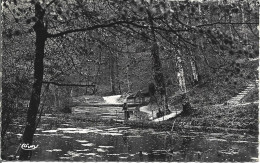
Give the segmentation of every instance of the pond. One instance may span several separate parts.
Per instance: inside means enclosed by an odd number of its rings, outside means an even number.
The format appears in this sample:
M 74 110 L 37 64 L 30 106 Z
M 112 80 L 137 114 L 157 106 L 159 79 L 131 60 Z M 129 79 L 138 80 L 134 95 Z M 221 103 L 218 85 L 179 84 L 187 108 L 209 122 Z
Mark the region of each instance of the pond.
M 37 130 L 34 139 L 34 144 L 40 146 L 35 150 L 33 152 L 32 161 L 218 161 L 257 161 L 258 153 L 258 137 L 247 134 L 211 133 L 196 132 L 192 131 L 178 132 L 159 132 L 152 129 L 137 129 L 124 126 L 117 126 L 103 125 L 98 123 L 95 125 L 86 123 L 83 127 L 76 126 L 68 121 L 68 123 L 51 126 L 47 123 L 49 119 L 56 118 L 52 117 L 44 116 L 42 123 Z M 17 147 L 10 147 L 7 153 L 11 154 L 15 149 Z M 17 138 L 21 136 L 21 134 L 16 134 Z

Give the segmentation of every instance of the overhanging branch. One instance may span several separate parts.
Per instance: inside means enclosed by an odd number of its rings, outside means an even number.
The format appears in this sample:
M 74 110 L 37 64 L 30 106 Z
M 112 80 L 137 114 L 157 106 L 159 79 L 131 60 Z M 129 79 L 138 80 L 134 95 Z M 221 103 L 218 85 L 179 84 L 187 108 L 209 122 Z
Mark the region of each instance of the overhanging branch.
M 94 87 L 97 85 L 91 84 L 74 84 L 62 83 L 54 82 L 44 81 L 41 83 L 46 84 L 51 84 L 59 86 L 70 86 L 85 87 Z
M 98 29 L 100 28 L 111 27 L 115 25 L 126 23 L 129 23 L 129 21 L 119 21 L 115 22 L 107 24 L 101 24 L 92 26 L 85 28 L 75 29 L 69 30 L 62 32 L 54 34 L 48 33 L 47 37 L 50 38 L 54 37 L 58 37 L 71 33 L 78 32 L 82 32 L 92 30 Z
M 242 23 L 236 22 L 238 23 L 233 22 L 235 23 L 225 22 L 216 22 L 212 23 L 199 25 L 195 26 L 198 27 L 210 26 L 217 25 L 244 25 L 242 24 L 249 25 L 247 24 L 251 25 L 253 24 L 256 25 L 260 23 L 256 22 L 250 22 Z

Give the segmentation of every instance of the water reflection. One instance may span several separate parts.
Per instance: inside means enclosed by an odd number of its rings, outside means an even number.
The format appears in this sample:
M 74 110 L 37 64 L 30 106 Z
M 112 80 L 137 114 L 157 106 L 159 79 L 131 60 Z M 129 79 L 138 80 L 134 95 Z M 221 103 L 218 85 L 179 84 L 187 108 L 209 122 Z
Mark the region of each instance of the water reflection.
M 258 155 L 257 146 L 258 146 L 257 137 L 234 134 L 205 133 L 197 132 L 186 132 L 185 135 L 174 132 L 173 133 L 157 132 L 151 129 L 144 130 L 134 129 L 127 127 L 99 126 L 95 127 L 91 126 L 83 128 L 70 126 L 62 125 L 47 127 L 43 124 L 36 132 L 34 144 L 39 145 L 39 146 L 33 153 L 32 161 L 53 161 L 57 160 L 64 161 L 257 161 L 256 159 Z M 10 155 L 15 148 L 10 148 Z

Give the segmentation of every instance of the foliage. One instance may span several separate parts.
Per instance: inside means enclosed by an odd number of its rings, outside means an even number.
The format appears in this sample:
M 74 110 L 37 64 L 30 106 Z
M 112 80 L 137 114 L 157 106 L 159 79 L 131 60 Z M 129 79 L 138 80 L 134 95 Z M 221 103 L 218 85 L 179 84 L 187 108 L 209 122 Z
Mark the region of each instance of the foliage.
M 3 60 L 5 60 L 5 62 L 3 62 L 3 66 L 2 89 L 2 113 L 1 111 L 2 117 L 1 115 L 2 119 L 1 127 L 2 125 L 1 136 L 2 146 L 4 146 L 6 133 L 10 128 L 10 124 L 17 118 L 26 111 L 27 99 L 28 101 L 29 93 L 30 79 L 26 76 L 25 75 L 26 73 L 23 68 L 18 66 L 14 66 L 17 62 L 13 61 L 16 59 L 15 57 L 11 58 L 9 53 L 5 51 L 4 50 L 5 55 L 3 56 Z
M 149 41 L 145 43 L 144 40 L 149 40 L 149 23 L 147 18 L 146 9 L 150 10 L 154 16 L 156 36 L 160 42 L 160 48 L 161 58 L 167 65 L 167 59 L 174 60 L 176 54 L 176 49 L 182 49 L 181 53 L 186 64 L 187 71 L 186 72 L 187 76 L 191 75 L 189 68 L 188 59 L 190 55 L 194 55 L 199 65 L 199 69 L 200 73 L 212 74 L 220 71 L 224 68 L 228 70 L 232 76 L 234 70 L 238 71 L 242 66 L 232 68 L 232 61 L 237 57 L 242 58 L 254 53 L 257 49 L 254 42 L 258 40 L 256 27 L 253 23 L 256 18 L 257 13 L 254 2 L 239 4 L 235 2 L 226 4 L 222 3 L 208 2 L 204 3 L 192 2 L 178 2 L 136 1 L 126 2 L 120 1 L 102 2 L 70 2 L 54 1 L 54 4 L 49 5 L 46 12 L 46 21 L 48 20 L 51 38 L 56 31 L 65 31 L 77 28 L 82 29 L 82 33 L 78 33 L 69 34 L 65 37 L 55 37 L 47 41 L 46 50 L 46 71 L 45 75 L 47 80 L 51 80 L 64 81 L 64 77 L 69 78 L 73 74 L 72 81 L 95 82 L 95 78 L 102 78 L 107 82 L 109 79 L 108 67 L 109 49 L 114 53 L 119 53 L 122 62 L 127 54 L 121 52 L 134 51 L 147 51 L 149 48 Z M 12 14 L 13 7 L 20 24 L 29 30 L 35 20 L 31 6 L 37 2 L 33 1 L 24 7 L 18 4 L 16 6 L 10 1 L 5 1 L 4 6 L 12 10 L 5 13 Z M 85 32 L 83 30 L 85 26 L 99 23 L 103 24 L 120 21 L 125 21 L 125 22 L 113 28 L 96 30 Z M 242 11 L 244 9 L 245 21 L 250 24 L 244 25 L 240 24 Z M 145 80 L 146 84 L 150 82 L 144 78 L 132 80 L 134 89 L 139 89 L 134 80 Z M 104 63 L 98 76 L 97 68 L 94 72 L 92 69 L 101 63 Z M 132 53 L 131 57 L 140 63 L 142 58 L 137 58 L 138 53 Z M 123 73 L 118 77 L 118 81 L 124 86 Z M 172 67 L 165 69 L 166 76 L 171 76 L 171 71 Z M 119 67 L 119 74 L 125 68 L 127 64 L 123 63 Z M 130 78 L 140 75 L 134 70 Z M 15 31 L 11 31 L 5 35 L 14 36 Z M 250 49 L 250 53 L 240 49 L 247 47 Z M 99 53 L 103 53 L 101 57 L 103 61 L 98 61 L 98 57 Z M 243 33 L 247 33 L 247 40 L 243 38 Z M 245 29 L 246 32 L 242 32 L 242 26 L 246 26 Z M 41 5 L 47 6 L 48 0 Z M 245 41 L 249 44 L 246 46 L 242 45 Z M 108 86 L 108 82 L 96 84 L 102 84 Z M 140 50 L 140 44 L 143 45 L 142 50 Z M 143 71 L 149 71 L 148 67 Z M 54 76 L 61 76 L 55 79 Z M 221 17 L 221 21 L 216 21 Z M 221 62 L 217 65 L 216 61 Z M 226 24 L 230 22 L 235 24 Z M 203 47 L 200 45 L 203 41 Z M 103 80 L 96 80 L 99 82 Z
M 185 76 L 191 89 L 193 81 L 190 61 L 194 60 L 197 64 L 197 68 L 202 81 L 209 80 L 221 80 L 225 78 L 226 86 L 234 87 L 241 79 L 250 76 L 250 80 L 257 77 L 250 68 L 245 70 L 239 61 L 258 56 L 258 10 L 259 4 L 255 1 L 244 2 L 210 1 L 202 3 L 198 1 L 156 1 L 134 0 L 130 1 L 120 0 L 105 1 L 59 0 L 24 0 L 20 1 L 12 0 L 3 0 L 3 25 L 4 51 L 8 65 L 4 73 L 6 82 L 4 86 L 6 93 L 13 89 L 17 91 L 20 87 L 28 93 L 28 85 L 32 86 L 32 92 L 30 106 L 27 113 L 35 118 L 38 111 L 42 86 L 42 81 L 93 84 L 97 85 L 93 93 L 103 94 L 109 91 L 113 94 L 140 89 L 155 81 L 156 89 L 161 95 L 166 94 L 165 81 L 177 86 L 176 73 L 176 60 L 177 56 L 182 58 Z M 60 100 L 63 106 L 67 106 L 66 101 L 71 98 L 69 95 L 72 88 L 52 88 L 56 90 L 50 96 Z M 8 98 L 5 110 L 13 103 L 15 95 L 21 99 L 20 94 L 13 93 L 2 98 Z M 33 136 L 33 129 L 29 127 L 36 120 L 28 118 L 26 129 L 30 132 L 30 144 Z M 77 94 L 82 96 L 83 89 L 78 89 Z M 167 98 L 162 98 L 166 105 L 167 107 Z M 17 89 L 16 82 L 21 85 Z
M 258 131 L 258 105 L 256 104 L 249 104 L 251 105 L 241 106 L 224 106 L 207 106 L 196 109 L 189 117 L 181 117 L 177 118 L 176 123 L 184 122 L 186 123 L 190 122 L 192 126 L 221 127 L 231 128 L 244 129 L 248 129 L 254 131 Z
M 243 103 L 254 102 L 259 101 L 259 90 L 260 89 L 256 88 L 254 89 L 245 96 L 242 100 Z

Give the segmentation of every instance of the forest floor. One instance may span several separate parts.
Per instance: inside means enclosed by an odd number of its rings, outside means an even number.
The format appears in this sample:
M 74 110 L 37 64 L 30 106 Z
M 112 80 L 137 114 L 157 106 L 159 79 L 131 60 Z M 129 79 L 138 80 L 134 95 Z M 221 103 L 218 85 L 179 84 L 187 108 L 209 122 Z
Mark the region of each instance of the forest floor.
M 173 130 L 178 131 L 182 131 L 186 129 L 190 130 L 194 130 L 204 132 L 228 132 L 251 133 L 258 134 L 258 103 L 251 103 L 253 104 L 228 106 L 229 105 L 219 105 L 205 106 L 192 109 L 191 114 L 186 116 L 181 115 L 177 117 L 167 121 L 160 122 L 156 122 L 144 120 L 130 120 L 120 124 L 115 121 L 111 119 L 103 119 L 92 114 L 78 114 L 66 115 L 73 121 L 78 123 L 83 122 L 97 123 L 101 123 L 113 125 L 124 125 L 136 128 L 153 128 L 160 131 L 171 131 Z
M 220 105 L 206 106 L 193 109 L 191 114 L 186 116 L 179 116 L 171 120 L 165 121 L 159 123 L 147 121 L 148 122 L 142 122 L 141 124 L 137 122 L 133 122 L 129 121 L 127 124 L 131 126 L 140 127 L 150 127 L 168 131 L 175 130 L 190 129 L 204 131 L 208 131 L 221 132 L 225 131 L 244 132 L 251 132 L 258 133 L 258 104 L 248 104 L 246 105 L 226 106 Z
M 191 114 L 186 116 L 180 115 L 175 118 L 166 121 L 160 122 L 156 122 L 145 120 L 145 119 L 149 118 L 149 114 L 146 109 L 144 110 L 145 107 L 141 108 L 138 117 L 142 117 L 140 119 L 132 118 L 128 121 L 123 123 L 125 125 L 140 128 L 153 128 L 166 131 L 177 130 L 189 129 L 194 130 L 216 132 L 241 132 L 245 133 L 249 132 L 258 133 L 258 89 L 256 88 L 244 97 L 244 101 L 243 99 L 244 104 L 238 105 L 209 104 L 207 105 L 200 103 L 200 105 L 193 105 L 193 108 Z M 72 114 L 71 116 L 73 120 L 80 121 L 85 121 L 99 123 L 111 123 L 114 125 L 119 125 L 114 119 L 111 113 L 111 119 L 105 119 L 96 116 L 88 113 L 89 114 Z M 120 95 L 105 97 L 104 100 L 105 103 L 118 103 L 118 99 Z M 120 107 L 117 111 L 117 115 L 121 111 Z M 175 108 L 179 111 L 181 106 Z M 120 118 L 123 119 L 123 113 Z M 102 112 L 102 108 L 98 109 Z

